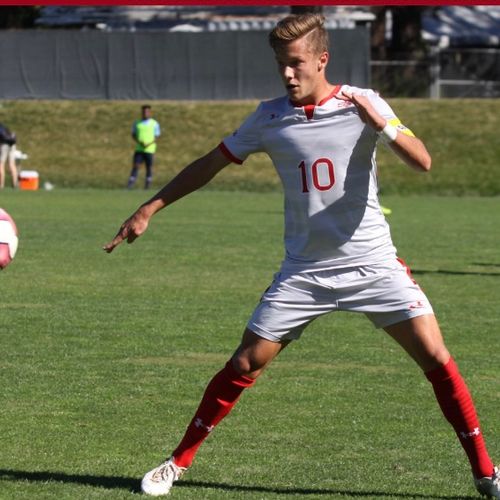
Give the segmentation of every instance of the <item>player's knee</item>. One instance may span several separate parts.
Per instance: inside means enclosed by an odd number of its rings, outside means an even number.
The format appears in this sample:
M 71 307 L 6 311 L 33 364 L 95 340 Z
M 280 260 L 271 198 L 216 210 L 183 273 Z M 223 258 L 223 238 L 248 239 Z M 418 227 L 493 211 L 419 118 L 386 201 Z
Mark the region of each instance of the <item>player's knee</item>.
M 450 358 L 450 354 L 444 344 L 440 344 L 429 348 L 416 359 L 421 368 L 425 371 L 432 370 L 444 365 L 448 362 Z
M 450 354 L 445 345 L 441 344 L 440 346 L 436 347 L 436 348 L 432 353 L 432 358 L 435 364 L 442 365 L 446 364 L 449 360 L 450 358 Z
M 236 353 L 232 359 L 232 363 L 235 371 L 241 375 L 250 377 L 256 379 L 263 371 L 266 365 L 260 363 L 254 359 L 253 359 L 245 353 Z
M 240 354 L 235 354 L 232 359 L 232 363 L 235 371 L 241 375 L 248 376 L 252 371 L 252 364 L 247 356 Z

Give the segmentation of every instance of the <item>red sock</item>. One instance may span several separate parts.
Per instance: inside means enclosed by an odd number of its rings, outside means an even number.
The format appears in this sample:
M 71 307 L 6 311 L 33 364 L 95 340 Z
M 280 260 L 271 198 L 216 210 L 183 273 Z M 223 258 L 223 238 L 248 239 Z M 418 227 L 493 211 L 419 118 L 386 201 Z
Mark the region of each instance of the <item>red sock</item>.
M 216 374 L 207 386 L 201 402 L 182 440 L 173 453 L 176 465 L 189 468 L 198 449 L 212 430 L 231 410 L 237 402 L 243 390 L 253 385 L 255 380 L 237 373 L 230 360 L 221 371 Z
M 473 473 L 476 478 L 491 476 L 494 466 L 488 454 L 472 398 L 454 360 L 451 358 L 446 364 L 424 374 L 432 384 L 437 399 L 443 413 L 454 429 L 469 459 Z

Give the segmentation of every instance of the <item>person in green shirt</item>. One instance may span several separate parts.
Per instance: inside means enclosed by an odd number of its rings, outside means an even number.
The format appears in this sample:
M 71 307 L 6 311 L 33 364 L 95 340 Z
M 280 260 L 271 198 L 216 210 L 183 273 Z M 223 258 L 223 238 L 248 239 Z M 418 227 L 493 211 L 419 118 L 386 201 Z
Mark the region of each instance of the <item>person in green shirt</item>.
M 134 122 L 132 129 L 132 137 L 136 143 L 133 159 L 133 164 L 127 186 L 128 190 L 132 188 L 136 182 L 141 164 L 144 163 L 146 168 L 145 190 L 149 188 L 152 181 L 154 156 L 156 151 L 156 140 L 160 135 L 160 126 L 158 122 L 152 118 L 152 110 L 150 105 L 143 105 L 141 108 L 141 119 Z

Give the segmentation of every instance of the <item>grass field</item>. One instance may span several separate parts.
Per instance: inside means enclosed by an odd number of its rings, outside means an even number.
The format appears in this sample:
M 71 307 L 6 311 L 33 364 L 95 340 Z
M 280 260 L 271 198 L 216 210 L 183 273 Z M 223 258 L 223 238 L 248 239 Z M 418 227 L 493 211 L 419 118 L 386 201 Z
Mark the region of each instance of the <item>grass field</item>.
M 130 133 L 133 120 L 138 118 L 140 103 L 132 101 L 0 101 L 0 120 L 18 133 L 18 147 L 30 155 L 22 168 L 39 170 L 42 183 L 48 181 L 59 187 L 85 187 L 122 188 L 125 184 L 130 170 L 133 145 Z M 382 188 L 385 194 L 429 193 L 451 195 L 500 195 L 500 142 L 497 137 L 500 126 L 500 99 L 459 99 L 445 100 L 391 99 L 390 103 L 400 117 L 426 144 L 433 158 L 433 169 L 429 175 L 419 176 L 402 166 L 397 158 L 384 147 L 380 148 L 379 161 Z M 161 186 L 186 164 L 216 146 L 222 138 L 232 133 L 255 108 L 257 102 L 174 102 L 158 101 L 152 103 L 155 116 L 162 126 L 163 134 L 159 141 L 155 167 L 155 186 Z M 263 154 L 251 156 L 243 167 L 232 166 L 219 175 L 212 185 L 216 189 L 274 191 L 278 189 L 279 180 L 268 160 Z
M 280 194 L 203 191 L 186 198 L 155 218 L 148 234 L 131 246 L 124 245 L 108 256 L 100 249 L 143 198 L 143 193 L 112 190 L 56 190 L 52 192 L 3 192 L 1 203 L 16 219 L 21 235 L 17 260 L 1 274 L 0 333 L 2 391 L 0 397 L 0 499 L 125 499 L 137 496 L 141 474 L 156 465 L 177 444 L 211 375 L 225 363 L 238 341 L 244 325 L 263 289 L 267 286 L 282 257 L 282 211 Z M 171 499 L 277 499 L 281 498 L 452 499 L 475 498 L 468 466 L 455 437 L 438 410 L 427 381 L 395 345 L 360 316 L 341 314 L 320 319 L 310 327 L 302 339 L 284 352 L 204 445 L 192 469 L 171 493 Z M 382 200 L 394 210 L 390 220 L 397 247 L 432 300 L 449 344 L 474 394 L 492 457 L 500 461 L 500 408 L 498 315 L 500 270 L 500 198 L 408 197 L 388 196 Z

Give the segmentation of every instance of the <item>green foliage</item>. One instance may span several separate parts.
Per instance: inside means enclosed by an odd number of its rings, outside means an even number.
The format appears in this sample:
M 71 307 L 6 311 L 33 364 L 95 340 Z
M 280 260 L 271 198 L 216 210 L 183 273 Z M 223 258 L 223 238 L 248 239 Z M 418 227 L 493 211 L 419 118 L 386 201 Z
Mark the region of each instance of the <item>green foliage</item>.
M 60 187 L 124 187 L 129 173 L 133 146 L 130 134 L 132 121 L 140 115 L 140 102 L 79 101 L 4 101 L 0 106 L 0 119 L 18 133 L 20 149 L 31 155 L 22 168 L 33 168 L 40 172 L 42 183 L 47 180 Z M 500 195 L 500 171 L 498 161 L 500 157 L 500 142 L 496 139 L 500 125 L 500 100 L 427 100 L 391 99 L 390 102 L 400 117 L 426 144 L 433 157 L 433 170 L 428 175 L 417 175 L 401 164 L 397 158 L 384 147 L 380 148 L 379 158 L 381 186 L 384 193 L 418 193 L 488 195 Z M 256 102 L 172 102 L 158 101 L 152 103 L 155 118 L 161 123 L 163 132 L 156 159 L 155 187 L 160 187 L 175 175 L 183 166 L 217 146 L 221 139 L 234 131 L 246 116 L 255 109 Z M 266 156 L 261 154 L 251 157 L 243 166 L 231 165 L 213 181 L 212 188 L 221 189 L 262 191 L 279 190 L 279 180 Z
M 57 189 L 51 192 L 1 192 L 1 205 L 14 216 L 21 234 L 18 257 L 0 276 L 2 290 L 0 344 L 2 450 L 0 454 L 0 499 L 135 499 L 140 477 L 167 455 L 178 442 L 211 375 L 222 366 L 237 345 L 243 326 L 282 258 L 282 199 L 278 193 L 204 192 L 191 195 L 154 217 L 148 233 L 131 246 L 124 244 L 108 256 L 101 249 L 133 209 L 143 201 L 143 193 L 114 190 Z M 377 331 L 360 315 L 337 314 L 318 319 L 306 331 L 302 339 L 286 349 L 203 446 L 193 468 L 172 491 L 171 499 L 367 498 L 372 499 L 475 498 L 467 461 L 454 435 L 437 408 L 430 386 L 417 368 L 383 332 Z M 475 398 L 492 458 L 500 459 L 500 445 L 495 438 L 500 425 L 498 306 L 500 270 L 499 248 L 500 198 L 387 196 L 383 201 L 394 210 L 390 221 L 396 244 L 433 303 L 448 343 Z

